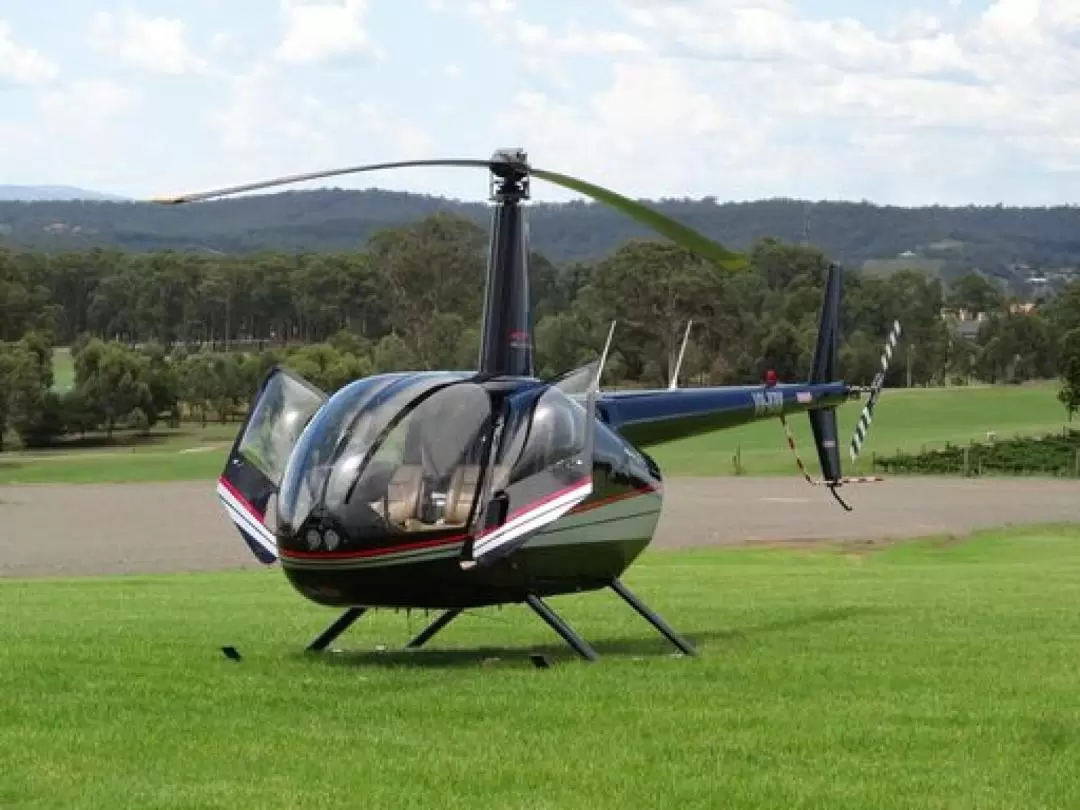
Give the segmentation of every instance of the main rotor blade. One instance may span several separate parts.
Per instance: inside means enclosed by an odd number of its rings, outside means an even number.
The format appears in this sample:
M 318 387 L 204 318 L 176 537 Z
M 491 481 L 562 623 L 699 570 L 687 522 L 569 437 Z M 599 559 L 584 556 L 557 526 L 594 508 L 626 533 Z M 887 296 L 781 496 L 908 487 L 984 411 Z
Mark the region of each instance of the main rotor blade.
M 152 202 L 170 205 L 201 201 L 249 191 L 253 191 L 306 181 L 369 171 L 397 168 L 432 166 L 491 168 L 494 164 L 488 160 L 464 159 L 430 159 L 422 160 L 387 162 L 354 166 L 286 176 L 208 191 L 175 196 L 154 198 Z
M 584 180 L 552 171 L 521 165 L 523 173 L 583 194 L 599 202 L 604 203 L 639 221 L 678 244 L 704 257 L 730 267 L 740 265 L 742 257 L 696 231 L 642 204 L 615 192 Z M 470 159 L 427 159 L 376 163 L 286 176 L 208 191 L 170 197 L 156 198 L 153 202 L 172 205 L 206 200 L 244 192 L 258 190 L 312 180 L 385 169 L 415 167 L 460 167 L 494 169 L 507 165 L 501 161 Z
M 646 224 L 654 230 L 691 251 L 725 265 L 732 265 L 742 262 L 742 257 L 691 228 L 671 219 L 655 210 L 610 190 L 580 179 L 546 170 L 533 168 L 530 173 L 536 177 L 586 195 Z

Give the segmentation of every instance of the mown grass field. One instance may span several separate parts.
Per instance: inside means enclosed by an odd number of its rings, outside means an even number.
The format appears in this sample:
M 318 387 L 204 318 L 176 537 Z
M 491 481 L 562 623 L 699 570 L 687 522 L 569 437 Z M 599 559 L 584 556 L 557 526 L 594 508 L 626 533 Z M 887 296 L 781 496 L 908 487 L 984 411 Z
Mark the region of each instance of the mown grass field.
M 54 348 L 52 356 L 53 380 L 52 390 L 61 393 L 71 390 L 75 384 L 75 374 L 74 359 L 69 348 Z
M 987 430 L 994 430 L 1000 440 L 1020 435 L 1040 435 L 1061 430 L 1067 423 L 1064 409 L 1056 398 L 1057 386 L 1054 382 L 1019 386 L 991 386 L 930 389 L 889 389 L 883 393 L 876 406 L 868 440 L 863 446 L 858 470 L 868 473 L 873 452 L 885 456 L 900 450 L 911 452 L 972 441 L 985 441 Z M 675 475 L 726 475 L 734 473 L 733 458 L 738 451 L 744 475 L 798 474 L 781 425 L 774 419 L 703 437 L 677 441 L 655 449 L 652 453 L 664 469 Z M 863 407 L 863 401 L 850 401 L 838 410 L 842 460 L 849 468 L 848 445 Z M 817 463 L 807 416 L 799 415 L 788 419 L 804 461 L 815 470 Z
M 994 430 L 1000 438 L 1060 431 L 1066 425 L 1064 410 L 1056 399 L 1055 383 L 1033 385 L 932 389 L 887 390 L 880 399 L 868 442 L 864 446 L 859 471 L 868 472 L 872 453 L 890 454 L 899 449 L 918 452 L 921 448 L 985 439 L 987 430 Z M 184 425 L 179 431 L 158 430 L 149 440 L 119 434 L 115 446 L 70 447 L 30 454 L 0 453 L 0 483 L 73 483 L 144 480 L 190 480 L 217 477 L 239 424 Z M 798 474 L 779 421 L 771 420 L 657 447 L 652 452 L 667 475 L 734 475 L 733 459 L 738 451 L 743 475 L 789 475 Z M 816 468 L 816 459 L 806 416 L 798 415 L 789 420 L 805 462 Z M 847 462 L 847 445 L 862 407 L 862 402 L 849 402 L 839 411 L 843 459 Z
M 560 808 L 640 807 L 659 808 L 1071 808 L 1080 806 L 1080 704 L 1076 699 L 1077 639 L 1080 635 L 1080 528 L 1041 528 L 958 539 L 934 539 L 880 547 L 713 550 L 649 553 L 628 575 L 627 583 L 699 645 L 701 658 L 681 659 L 614 595 L 596 593 L 551 601 L 604 656 L 595 666 L 574 660 L 524 608 L 513 607 L 460 617 L 422 653 L 378 653 L 377 643 L 398 647 L 422 625 L 422 615 L 380 614 L 361 621 L 338 643 L 354 652 L 309 659 L 298 651 L 334 614 L 302 601 L 276 571 L 49 581 L 0 581 L 6 634 L 0 652 L 0 806 L 6 808 Z M 541 649 L 557 659 L 552 669 L 533 669 L 526 654 Z M 228 662 L 217 648 L 238 645 L 245 660 Z

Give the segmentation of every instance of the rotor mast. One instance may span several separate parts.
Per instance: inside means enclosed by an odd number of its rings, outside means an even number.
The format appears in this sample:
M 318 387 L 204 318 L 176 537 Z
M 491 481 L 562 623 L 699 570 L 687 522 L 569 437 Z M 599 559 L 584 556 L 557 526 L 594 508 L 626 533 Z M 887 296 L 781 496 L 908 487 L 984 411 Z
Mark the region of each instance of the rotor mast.
M 485 374 L 533 377 L 534 369 L 528 264 L 530 251 L 523 203 L 529 198 L 529 169 L 526 152 L 519 148 L 497 150 L 491 158 L 491 199 L 496 203 L 493 214 L 479 362 L 479 371 Z

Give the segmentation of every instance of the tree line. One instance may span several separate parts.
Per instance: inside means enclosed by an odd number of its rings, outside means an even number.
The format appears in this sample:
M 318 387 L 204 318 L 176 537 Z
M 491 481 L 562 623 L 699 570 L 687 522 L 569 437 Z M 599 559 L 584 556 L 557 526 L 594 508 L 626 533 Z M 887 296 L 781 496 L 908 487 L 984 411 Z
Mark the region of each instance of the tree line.
M 327 252 L 356 250 L 386 227 L 415 222 L 440 211 L 451 211 L 487 229 L 491 209 L 485 204 L 394 191 L 324 189 L 238 197 L 176 208 L 136 202 L 43 201 L 25 202 L 0 201 L 0 239 L 9 246 L 56 251 L 105 247 L 132 252 L 201 251 L 206 253 Z M 1020 285 L 1024 275 L 1011 272 L 1009 266 L 1024 263 L 1040 269 L 1080 265 L 1080 208 L 1073 206 L 1035 207 L 975 206 L 898 207 L 859 202 L 774 199 L 744 202 L 722 202 L 713 198 L 652 200 L 655 208 L 738 250 L 749 250 L 756 241 L 769 236 L 795 243 L 807 238 L 845 266 L 860 266 L 864 260 L 894 258 L 910 250 L 922 258 L 941 262 L 948 282 L 973 266 Z M 558 204 L 531 204 L 530 219 L 535 247 L 553 262 L 593 261 L 611 253 L 628 240 L 650 237 L 645 227 L 604 205 L 577 201 Z
M 365 249 L 328 253 L 216 255 L 171 251 L 131 253 L 100 248 L 52 253 L 0 248 L 0 424 L 30 445 L 45 444 L 61 435 L 197 419 L 229 419 L 243 413 L 260 378 L 275 362 L 284 362 L 328 392 L 357 377 L 384 370 L 475 367 L 487 256 L 487 233 L 468 217 L 443 212 L 374 233 Z M 787 380 L 804 379 L 810 364 L 828 260 L 819 248 L 765 238 L 751 246 L 746 270 L 723 270 L 674 245 L 658 240 L 629 240 L 601 260 L 555 264 L 537 251 L 530 256 L 538 373 L 548 377 L 596 358 L 612 319 L 618 324 L 603 383 L 610 386 L 656 386 L 668 383 L 687 321 L 694 322 L 680 377 L 683 385 L 757 382 L 768 367 Z M 940 279 L 912 270 L 881 277 L 848 270 L 845 276 L 841 361 L 845 380 L 868 384 L 878 369 L 883 341 L 895 318 L 904 332 L 886 382 L 891 386 L 1024 381 L 1080 369 L 1080 282 L 1028 313 L 988 279 L 972 273 L 946 288 Z M 76 377 L 70 392 L 53 390 L 52 347 L 71 346 Z M 971 340 L 958 332 L 948 313 L 961 310 L 984 316 Z

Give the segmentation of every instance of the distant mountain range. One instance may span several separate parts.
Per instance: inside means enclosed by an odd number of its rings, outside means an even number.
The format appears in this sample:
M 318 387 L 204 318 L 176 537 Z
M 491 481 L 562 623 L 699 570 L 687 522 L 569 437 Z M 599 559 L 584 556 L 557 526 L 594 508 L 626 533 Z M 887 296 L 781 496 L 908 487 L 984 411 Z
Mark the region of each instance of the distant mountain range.
M 961 206 L 898 207 L 856 202 L 773 199 L 739 203 L 705 199 L 658 199 L 646 203 L 734 249 L 745 249 L 764 236 L 788 242 L 810 241 L 836 262 L 881 274 L 914 267 L 948 280 L 973 269 L 996 277 L 1020 294 L 1029 294 L 1032 284 L 1057 286 L 1080 271 L 1080 206 L 1031 207 Z M 132 251 L 172 250 L 235 254 L 267 250 L 320 252 L 359 249 L 375 231 L 415 221 L 437 211 L 453 212 L 488 228 L 490 208 L 487 204 L 398 191 L 323 189 L 239 197 L 186 206 L 160 206 L 76 188 L 0 186 L 0 245 L 51 251 L 111 247 Z M 556 263 L 593 260 L 609 254 L 628 239 L 655 236 L 652 231 L 607 206 L 583 202 L 531 204 L 530 211 L 532 247 Z
M 7 201 L 49 201 L 82 200 L 107 201 L 119 202 L 128 199 L 121 196 L 69 186 L 59 185 L 0 185 L 0 200 Z

